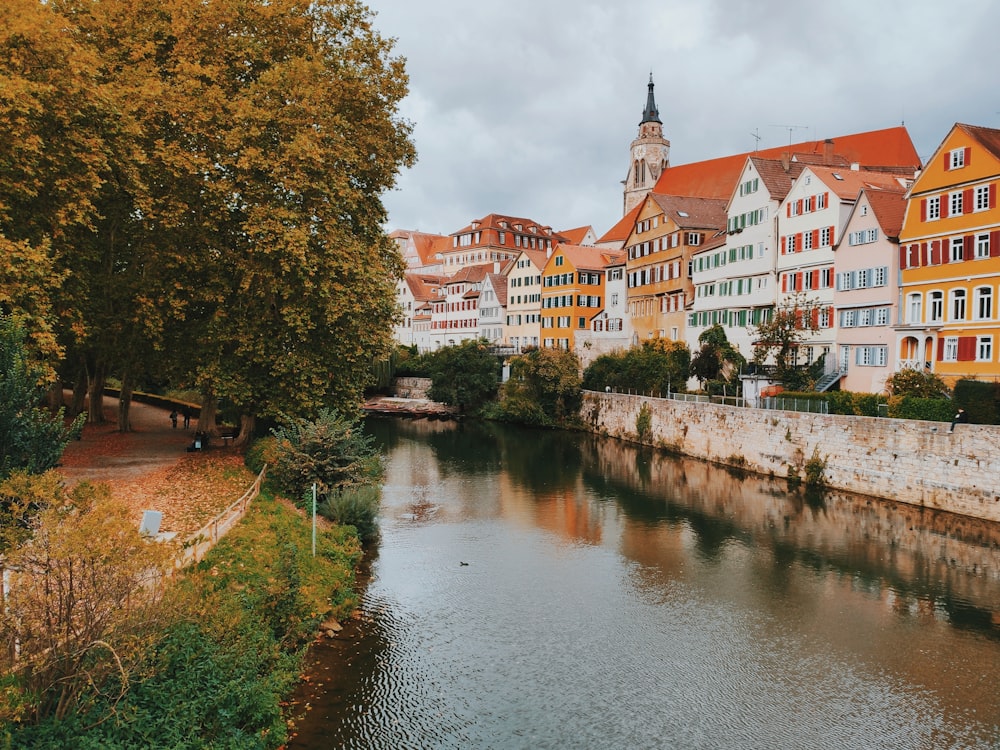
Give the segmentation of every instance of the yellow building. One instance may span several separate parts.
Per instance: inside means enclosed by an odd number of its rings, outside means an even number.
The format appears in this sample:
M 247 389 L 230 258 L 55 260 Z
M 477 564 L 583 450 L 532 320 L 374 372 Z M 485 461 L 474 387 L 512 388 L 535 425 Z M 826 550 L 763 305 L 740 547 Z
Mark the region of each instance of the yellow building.
M 602 312 L 606 303 L 606 269 L 609 264 L 621 263 L 623 252 L 604 248 L 558 244 L 542 270 L 541 313 L 541 330 L 542 346 L 570 350 L 575 349 L 575 331 L 590 329 L 590 321 Z
M 1000 130 L 956 123 L 910 189 L 900 241 L 901 317 L 896 332 L 899 366 L 930 370 L 951 382 L 961 378 L 991 378 L 1000 375 L 998 344 L 1000 337 L 998 290 L 1000 283 L 1000 211 L 997 207 L 997 184 L 1000 180 Z
M 683 341 L 687 309 L 695 298 L 689 265 L 692 254 L 716 243 L 724 243 L 726 237 L 718 232 L 726 226 L 726 200 L 685 197 L 652 193 L 645 197 L 625 244 L 627 263 L 628 308 L 637 341 L 656 337 Z

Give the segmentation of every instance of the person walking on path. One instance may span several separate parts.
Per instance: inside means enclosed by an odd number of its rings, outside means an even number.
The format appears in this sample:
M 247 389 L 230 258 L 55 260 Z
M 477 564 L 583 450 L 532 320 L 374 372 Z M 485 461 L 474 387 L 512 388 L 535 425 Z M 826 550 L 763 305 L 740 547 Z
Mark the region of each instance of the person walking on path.
M 177 428 L 178 414 L 177 410 L 175 408 L 169 415 L 172 424 L 172 428 L 175 429 Z
M 191 411 L 189 407 L 185 407 L 182 409 L 183 421 L 183 427 L 186 431 L 190 426 L 191 416 Z
M 955 428 L 956 424 L 963 423 L 968 423 L 968 418 L 966 413 L 963 408 L 959 408 L 951 423 L 948 434 L 952 434 Z

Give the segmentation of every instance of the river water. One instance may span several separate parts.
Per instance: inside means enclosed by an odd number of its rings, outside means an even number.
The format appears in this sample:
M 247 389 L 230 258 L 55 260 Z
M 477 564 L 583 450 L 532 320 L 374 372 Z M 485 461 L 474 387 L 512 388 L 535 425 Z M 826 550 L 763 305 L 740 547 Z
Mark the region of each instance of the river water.
M 1000 526 L 836 492 L 818 498 L 789 490 L 784 481 L 752 477 L 597 436 L 523 430 L 491 424 L 374 420 L 369 426 L 388 455 L 379 544 L 358 621 L 313 654 L 311 681 L 297 696 L 302 715 L 290 748 L 1000 748 Z

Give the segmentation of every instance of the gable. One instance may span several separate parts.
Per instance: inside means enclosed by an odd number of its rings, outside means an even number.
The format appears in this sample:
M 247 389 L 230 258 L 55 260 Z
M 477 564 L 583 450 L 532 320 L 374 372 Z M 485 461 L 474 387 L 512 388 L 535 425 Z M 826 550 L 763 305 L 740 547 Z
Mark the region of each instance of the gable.
M 911 196 L 990 178 L 1000 174 L 1000 130 L 958 124 L 954 125 L 927 163 L 912 187 Z

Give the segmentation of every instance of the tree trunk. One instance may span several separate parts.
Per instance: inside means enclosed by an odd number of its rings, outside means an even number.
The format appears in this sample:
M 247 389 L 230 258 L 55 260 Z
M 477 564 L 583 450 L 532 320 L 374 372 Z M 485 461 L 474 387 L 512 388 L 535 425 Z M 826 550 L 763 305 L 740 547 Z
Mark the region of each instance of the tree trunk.
M 65 407 L 65 399 L 63 391 L 63 385 L 61 381 L 57 379 L 47 391 L 47 403 L 50 413 L 55 414 Z
M 106 378 L 105 367 L 102 362 L 98 362 L 89 383 L 88 422 L 92 424 L 101 424 L 104 422 L 103 410 L 103 404 L 104 390 Z
M 118 405 L 118 431 L 121 433 L 131 432 L 130 415 L 130 409 L 134 385 L 133 381 L 134 379 L 130 369 L 126 369 L 123 375 Z
M 255 416 L 248 414 L 241 414 L 240 421 L 239 432 L 233 441 L 234 447 L 245 448 L 253 438 L 255 427 Z
M 73 393 L 68 417 L 75 418 L 85 410 L 88 382 L 88 371 L 85 359 L 81 357 L 73 385 Z
M 202 404 L 197 425 L 197 431 L 216 437 L 218 437 L 218 430 L 216 424 L 218 401 L 214 395 L 208 394 L 202 394 Z

